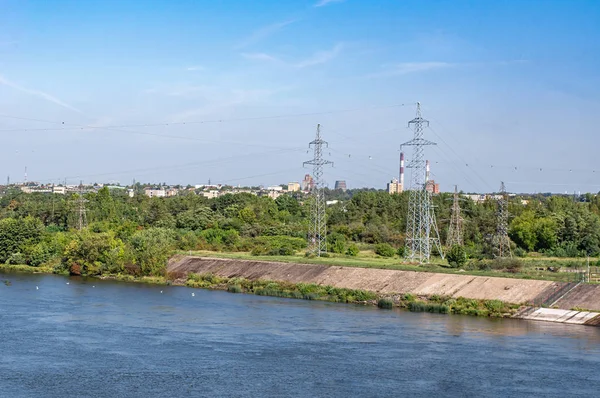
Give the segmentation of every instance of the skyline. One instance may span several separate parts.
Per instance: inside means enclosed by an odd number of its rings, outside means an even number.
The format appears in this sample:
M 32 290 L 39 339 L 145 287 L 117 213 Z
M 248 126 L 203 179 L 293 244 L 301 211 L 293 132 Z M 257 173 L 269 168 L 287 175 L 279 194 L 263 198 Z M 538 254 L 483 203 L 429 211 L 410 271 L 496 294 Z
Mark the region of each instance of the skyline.
M 543 10 L 536 1 L 508 1 L 502 3 L 384 1 L 373 4 L 356 0 L 264 2 L 260 11 L 242 1 L 121 2 L 28 1 L 4 0 L 0 2 L 0 125 L 5 149 L 0 170 L 17 182 L 27 165 L 31 180 L 46 181 L 82 176 L 106 176 L 124 183 L 133 179 L 173 183 L 216 181 L 271 185 L 282 180 L 297 180 L 311 170 L 301 168 L 318 122 L 336 167 L 326 170 L 326 181 L 346 180 L 350 189 L 368 185 L 383 189 L 398 172 L 399 146 L 413 135 L 405 124 L 414 117 L 414 103 L 420 101 L 432 128 L 425 131 L 426 138 L 439 143 L 425 155 L 431 160 L 433 178 L 448 192 L 456 184 L 466 192 L 495 192 L 503 179 L 511 192 L 600 192 L 600 166 L 594 161 L 600 118 L 599 94 L 593 89 L 600 86 L 600 6 L 592 1 L 547 1 Z

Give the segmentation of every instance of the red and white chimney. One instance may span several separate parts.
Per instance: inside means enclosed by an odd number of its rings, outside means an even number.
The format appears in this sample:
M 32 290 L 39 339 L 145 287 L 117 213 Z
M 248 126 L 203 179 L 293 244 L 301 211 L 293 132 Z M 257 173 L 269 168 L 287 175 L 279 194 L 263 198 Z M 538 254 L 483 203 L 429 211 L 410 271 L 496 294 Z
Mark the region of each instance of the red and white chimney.
M 430 161 L 428 160 L 426 160 L 426 183 L 429 182 L 430 178 Z
M 404 190 L 404 169 L 405 163 L 404 156 L 404 152 L 401 152 L 400 155 L 400 170 L 399 181 L 400 185 Z

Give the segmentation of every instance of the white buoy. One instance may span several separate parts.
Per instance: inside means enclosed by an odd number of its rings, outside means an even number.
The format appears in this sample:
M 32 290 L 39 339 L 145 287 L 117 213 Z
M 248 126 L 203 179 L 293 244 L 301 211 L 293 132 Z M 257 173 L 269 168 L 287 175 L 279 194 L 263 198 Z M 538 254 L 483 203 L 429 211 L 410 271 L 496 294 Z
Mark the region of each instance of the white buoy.
M 40 287 L 36 286 L 36 290 L 39 290 L 39 288 Z
M 162 294 L 163 292 L 161 289 L 160 293 Z
M 66 284 L 69 285 L 71 283 L 67 282 Z
M 195 295 L 195 293 L 192 293 L 192 297 L 196 296 Z

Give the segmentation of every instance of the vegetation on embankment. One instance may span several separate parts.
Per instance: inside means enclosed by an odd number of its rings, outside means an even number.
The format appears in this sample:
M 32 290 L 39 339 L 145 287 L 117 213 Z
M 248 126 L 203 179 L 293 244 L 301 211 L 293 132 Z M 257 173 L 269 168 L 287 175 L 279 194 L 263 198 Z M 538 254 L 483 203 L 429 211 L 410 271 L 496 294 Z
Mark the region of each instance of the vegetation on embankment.
M 310 300 L 317 300 L 335 302 L 377 305 L 380 309 L 389 309 L 395 307 L 407 309 L 413 312 L 423 312 L 498 317 L 508 317 L 513 315 L 519 307 L 518 305 L 511 305 L 498 300 L 482 300 L 446 297 L 435 295 L 427 297 L 418 297 L 412 294 L 396 295 L 380 295 L 376 293 L 362 290 L 339 288 L 314 284 L 281 282 L 265 280 L 251 280 L 237 277 L 233 278 L 220 277 L 211 273 L 200 274 L 190 273 L 185 281 L 185 285 L 189 287 L 225 290 L 234 293 L 244 293 L 269 296 Z
M 378 256 L 369 251 L 362 251 L 356 256 L 351 257 L 341 254 L 329 253 L 324 257 L 305 256 L 301 251 L 290 255 L 254 255 L 248 252 L 182 251 L 178 251 L 179 254 L 218 258 L 254 261 L 263 261 L 289 263 L 382 269 L 408 271 L 451 274 L 458 274 L 480 276 L 513 278 L 531 280 L 545 280 L 559 282 L 571 282 L 579 275 L 569 272 L 559 272 L 560 267 L 582 266 L 581 259 L 550 259 L 544 258 L 493 260 L 488 259 L 480 260 L 473 260 L 463 268 L 450 267 L 438 258 L 434 258 L 431 263 L 422 265 L 406 262 L 402 259 Z

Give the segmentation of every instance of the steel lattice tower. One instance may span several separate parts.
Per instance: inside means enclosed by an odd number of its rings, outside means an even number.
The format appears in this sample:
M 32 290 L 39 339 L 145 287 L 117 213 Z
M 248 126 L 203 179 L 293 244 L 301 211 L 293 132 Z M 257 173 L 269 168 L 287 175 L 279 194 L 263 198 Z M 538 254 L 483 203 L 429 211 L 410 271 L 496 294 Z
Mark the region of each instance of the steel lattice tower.
M 321 138 L 320 124 L 317 124 L 316 137 L 308 146 L 314 150 L 314 159 L 302 163 L 305 165 L 313 165 L 313 185 L 311 191 L 312 200 L 310 213 L 311 217 L 308 236 L 309 251 L 320 257 L 322 253 L 327 253 L 326 236 L 326 206 L 323 188 L 324 188 L 323 171 L 325 165 L 334 165 L 331 161 L 323 159 L 323 146 L 327 147 L 328 143 Z
M 80 185 L 78 204 L 78 230 L 81 230 L 87 226 L 87 219 L 86 215 L 87 211 L 85 205 L 85 203 L 88 201 L 84 198 L 83 193 L 84 193 L 83 188 L 83 184 L 81 181 Z
M 443 254 L 431 199 L 431 193 L 426 190 L 426 162 L 424 156 L 424 147 L 436 144 L 425 139 L 423 129 L 429 125 L 429 121 L 422 118 L 421 113 L 420 103 L 417 103 L 416 117 L 407 124 L 414 130 L 414 136 L 412 140 L 401 145 L 406 146 L 414 146 L 413 157 L 407 167 L 412 169 L 411 189 L 409 199 L 409 208 L 407 222 L 406 245 L 406 257 L 410 260 L 417 260 L 420 264 L 429 262 L 432 246 L 436 247 L 443 258 Z
M 461 210 L 459 200 L 458 188 L 455 185 L 451 218 L 448 232 L 447 241 L 447 246 L 450 247 L 456 245 L 463 246 L 462 225 L 464 220 L 461 215 Z
M 500 195 L 497 202 L 497 228 L 493 243 L 494 250 L 494 256 L 499 258 L 512 257 L 510 245 L 510 239 L 508 235 L 508 220 L 509 216 L 508 209 L 508 197 L 504 182 L 501 182 Z

